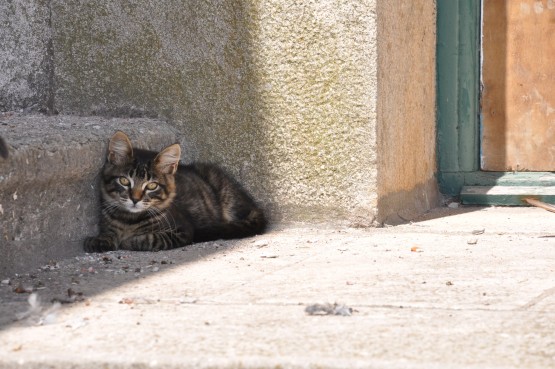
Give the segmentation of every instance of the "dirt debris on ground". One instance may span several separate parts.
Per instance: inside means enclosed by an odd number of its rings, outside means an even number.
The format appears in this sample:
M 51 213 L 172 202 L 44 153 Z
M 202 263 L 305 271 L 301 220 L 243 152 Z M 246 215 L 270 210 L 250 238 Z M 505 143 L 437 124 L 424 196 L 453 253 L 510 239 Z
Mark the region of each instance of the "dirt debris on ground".
M 351 316 L 354 310 L 354 309 L 343 304 L 335 303 L 318 303 L 314 304 L 306 305 L 305 312 L 309 315 L 332 315 L 347 316 Z

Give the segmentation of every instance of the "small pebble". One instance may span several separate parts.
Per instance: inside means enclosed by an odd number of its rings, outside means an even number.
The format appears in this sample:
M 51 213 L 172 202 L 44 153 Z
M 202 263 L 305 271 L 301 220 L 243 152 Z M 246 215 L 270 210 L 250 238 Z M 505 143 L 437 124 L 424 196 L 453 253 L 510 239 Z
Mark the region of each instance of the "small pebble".
M 253 245 L 256 247 L 261 248 L 267 246 L 268 246 L 269 243 L 268 240 L 264 239 L 260 239 L 260 240 L 255 241 Z
M 32 292 L 32 290 L 24 287 L 21 284 L 17 286 L 13 289 L 13 292 L 20 294 L 24 293 L 28 293 Z

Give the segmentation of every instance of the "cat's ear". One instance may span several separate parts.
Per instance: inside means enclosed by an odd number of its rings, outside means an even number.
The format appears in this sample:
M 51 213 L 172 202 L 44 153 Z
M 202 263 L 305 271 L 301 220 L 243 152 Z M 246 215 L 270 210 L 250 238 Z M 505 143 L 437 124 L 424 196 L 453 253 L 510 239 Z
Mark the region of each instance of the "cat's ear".
M 173 144 L 160 152 L 156 157 L 154 161 L 155 168 L 160 172 L 164 174 L 174 174 L 177 170 L 181 154 L 181 150 L 179 144 Z
M 133 155 L 133 151 L 131 143 L 128 137 L 125 133 L 119 131 L 114 134 L 110 140 L 109 144 L 108 153 L 108 161 L 115 165 L 122 165 L 127 163 L 132 160 Z

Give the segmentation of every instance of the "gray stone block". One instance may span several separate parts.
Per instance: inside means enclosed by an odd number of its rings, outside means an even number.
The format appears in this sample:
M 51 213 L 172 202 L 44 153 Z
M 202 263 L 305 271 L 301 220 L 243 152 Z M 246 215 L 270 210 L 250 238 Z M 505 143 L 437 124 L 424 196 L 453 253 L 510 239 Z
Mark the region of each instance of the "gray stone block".
M 95 234 L 97 221 L 97 175 L 104 161 L 107 144 L 111 135 L 117 130 L 125 131 L 137 146 L 157 151 L 166 145 L 177 142 L 177 132 L 163 121 L 140 118 L 135 119 L 90 117 L 0 114 L 0 134 L 9 146 L 9 159 L 0 159 L 0 256 L 0 276 L 29 270 L 50 260 L 82 253 L 82 242 L 85 236 Z
M 53 109 L 53 82 L 53 50 L 49 2 L 42 0 L 31 0 L 27 1 L 0 1 L 0 111 L 17 110 L 35 111 Z

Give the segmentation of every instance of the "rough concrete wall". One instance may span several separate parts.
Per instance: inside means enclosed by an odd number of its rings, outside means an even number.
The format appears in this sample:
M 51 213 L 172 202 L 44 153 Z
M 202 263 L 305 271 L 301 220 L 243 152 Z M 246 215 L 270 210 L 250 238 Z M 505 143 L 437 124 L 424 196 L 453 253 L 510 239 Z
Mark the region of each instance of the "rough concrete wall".
M 377 198 L 375 145 L 377 53 L 375 0 L 342 1 L 245 0 L 217 1 L 140 0 L 124 2 L 103 1 L 52 0 L 57 93 L 56 106 L 62 113 L 152 115 L 166 117 L 183 132 L 187 158 L 221 162 L 238 176 L 275 215 L 291 219 L 327 219 L 335 217 L 348 218 L 370 224 L 376 213 Z
M 5 114 L 0 116 L 0 134 L 10 146 L 10 158 L 0 161 L 0 277 L 31 270 L 51 260 L 81 254 L 85 236 L 95 235 L 98 221 L 97 212 L 98 196 L 97 175 L 104 161 L 109 137 L 118 129 L 127 131 L 135 145 L 140 137 L 140 147 L 158 149 L 174 142 L 176 138 L 176 130 L 163 122 L 146 119 L 108 119 L 97 117 L 84 117 Z
M 50 40 L 49 11 L 47 0 L 11 1 L 0 1 L 0 111 L 17 110 L 46 110 L 51 85 L 52 59 L 49 50 L 51 46 Z
M 436 12 L 435 1 L 423 0 L 410 1 L 400 0 L 378 0 L 377 12 L 378 18 L 378 150 L 379 222 L 393 223 L 411 218 L 415 215 L 436 206 L 438 202 L 438 193 L 435 175 L 436 170 L 435 147 L 435 90 L 435 52 Z

